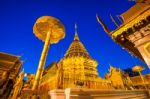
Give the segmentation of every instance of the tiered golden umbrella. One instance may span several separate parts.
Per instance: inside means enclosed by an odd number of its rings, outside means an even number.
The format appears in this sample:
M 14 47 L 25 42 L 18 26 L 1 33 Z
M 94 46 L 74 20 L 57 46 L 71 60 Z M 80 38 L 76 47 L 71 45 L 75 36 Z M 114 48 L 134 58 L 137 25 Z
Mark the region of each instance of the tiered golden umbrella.
M 145 89 L 147 89 L 144 79 L 141 72 L 141 70 L 142 72 L 145 68 L 142 66 L 137 65 L 133 67 L 132 70 L 132 71 L 137 72 L 138 72 L 144 85 Z
M 50 46 L 50 44 L 56 43 L 60 42 L 58 41 L 62 39 L 65 37 L 65 32 L 64 25 L 57 19 L 51 16 L 43 16 L 39 18 L 38 18 L 34 25 L 33 30 L 34 33 L 36 37 L 43 41 L 44 42 L 45 42 L 42 53 L 40 58 L 39 63 L 36 74 L 32 89 L 34 91 L 36 91 L 38 89 L 40 80 L 41 79 L 44 68 L 45 63 L 48 52 L 48 50 Z

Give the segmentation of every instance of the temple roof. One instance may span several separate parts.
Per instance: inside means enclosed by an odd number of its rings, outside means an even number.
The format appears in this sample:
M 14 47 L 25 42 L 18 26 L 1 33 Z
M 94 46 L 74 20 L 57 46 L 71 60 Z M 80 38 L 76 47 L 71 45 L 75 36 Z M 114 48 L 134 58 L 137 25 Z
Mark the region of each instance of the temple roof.
M 146 10 L 150 8 L 149 4 L 143 2 L 141 2 L 145 0 L 137 0 L 137 3 L 125 12 L 122 14 L 121 15 L 122 18 L 124 23 L 122 24 L 125 24 L 133 20 L 141 14 Z M 147 0 L 147 2 L 150 2 L 150 0 Z
M 16 78 L 16 76 L 18 73 L 22 65 L 23 61 L 18 60 L 20 59 L 20 56 L 17 56 L 5 53 L 1 52 L 0 53 L 0 78 L 2 74 L 5 70 L 6 71 L 10 73 L 10 77 L 12 80 L 15 76 Z
M 43 78 L 42 76 L 41 83 L 42 83 L 47 81 L 55 76 L 56 76 L 58 69 L 57 62 L 54 62 L 52 63 L 46 67 L 43 73 Z
M 16 62 L 20 57 L 21 56 L 17 56 L 5 53 L 1 52 L 0 53 L 0 60 L 8 60 L 10 62 Z
M 74 56 L 82 56 L 87 58 L 91 58 L 89 54 L 84 46 L 81 42 L 78 36 L 77 30 L 77 26 L 75 24 L 75 34 L 74 39 L 66 53 L 64 58 L 66 58 Z
M 54 62 L 50 64 L 44 69 L 44 71 L 43 75 L 49 72 L 54 73 L 52 72 L 56 72 L 57 68 L 58 70 L 57 62 Z
M 7 70 L 11 69 L 16 63 L 18 61 L 20 57 L 21 56 L 17 56 L 13 55 L 0 52 L 0 69 Z

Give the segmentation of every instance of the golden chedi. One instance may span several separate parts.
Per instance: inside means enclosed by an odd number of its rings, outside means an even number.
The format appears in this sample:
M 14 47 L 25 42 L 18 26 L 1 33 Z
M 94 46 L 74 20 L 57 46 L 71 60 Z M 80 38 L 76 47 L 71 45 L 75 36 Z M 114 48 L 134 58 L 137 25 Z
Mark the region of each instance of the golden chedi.
M 79 88 L 98 89 L 111 89 L 112 87 L 110 83 L 110 81 L 100 78 L 97 71 L 97 65 L 98 65 L 97 61 L 92 58 L 84 46 L 81 42 L 78 36 L 77 31 L 77 27 L 75 27 L 76 29 L 74 39 L 72 42 L 63 58 L 58 62 L 53 63 L 48 66 L 44 71 L 42 78 L 40 82 L 40 90 L 49 90 L 56 89 L 75 88 Z
M 95 60 L 90 56 L 88 52 L 84 46 L 81 42 L 78 36 L 77 31 L 77 26 L 75 26 L 76 32 L 75 30 L 75 35 L 74 39 L 66 53 L 59 63 L 61 69 L 59 69 L 61 78 L 61 80 L 57 82 L 61 83 L 57 85 L 61 88 L 78 88 L 76 87 L 85 88 L 98 88 L 98 84 L 102 89 L 104 86 L 102 86 L 102 82 L 105 82 L 105 80 L 102 80 L 99 76 L 96 68 L 98 64 L 96 60 Z M 107 83 L 106 82 L 104 85 L 106 84 L 105 89 L 107 85 Z

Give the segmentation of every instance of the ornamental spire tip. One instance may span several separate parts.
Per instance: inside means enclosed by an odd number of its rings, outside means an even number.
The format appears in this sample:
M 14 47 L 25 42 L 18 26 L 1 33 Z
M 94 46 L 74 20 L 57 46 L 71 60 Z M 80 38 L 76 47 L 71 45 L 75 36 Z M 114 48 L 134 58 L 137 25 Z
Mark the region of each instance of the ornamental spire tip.
M 78 34 L 77 31 L 77 24 L 75 22 L 75 33 L 74 40 L 79 40 Z

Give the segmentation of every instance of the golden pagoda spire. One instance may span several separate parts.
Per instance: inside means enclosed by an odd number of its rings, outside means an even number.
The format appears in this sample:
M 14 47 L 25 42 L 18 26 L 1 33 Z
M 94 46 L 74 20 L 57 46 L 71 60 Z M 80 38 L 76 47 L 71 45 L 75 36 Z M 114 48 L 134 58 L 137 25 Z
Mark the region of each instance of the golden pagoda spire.
M 78 34 L 77 31 L 77 24 L 75 24 L 75 33 L 74 40 L 79 40 Z
M 82 43 L 79 39 L 77 32 L 77 26 L 75 23 L 75 34 L 74 39 L 68 49 L 65 55 L 65 58 L 77 56 L 83 56 L 87 58 L 91 58 L 89 54 L 86 49 Z
M 96 88 L 95 86 L 97 78 L 99 79 L 98 77 L 98 73 L 96 68 L 98 64 L 96 60 L 95 60 L 91 57 L 86 49 L 82 43 L 79 39 L 77 30 L 77 26 L 75 23 L 75 34 L 74 39 L 71 43 L 60 64 L 61 64 L 63 70 L 64 71 L 60 70 L 61 72 L 62 78 L 59 79 L 63 81 L 57 81 L 59 82 L 63 82 L 57 85 L 61 85 L 63 89 L 68 88 L 79 88 L 77 87 L 82 86 L 84 88 Z M 92 83 L 93 82 L 95 83 Z

